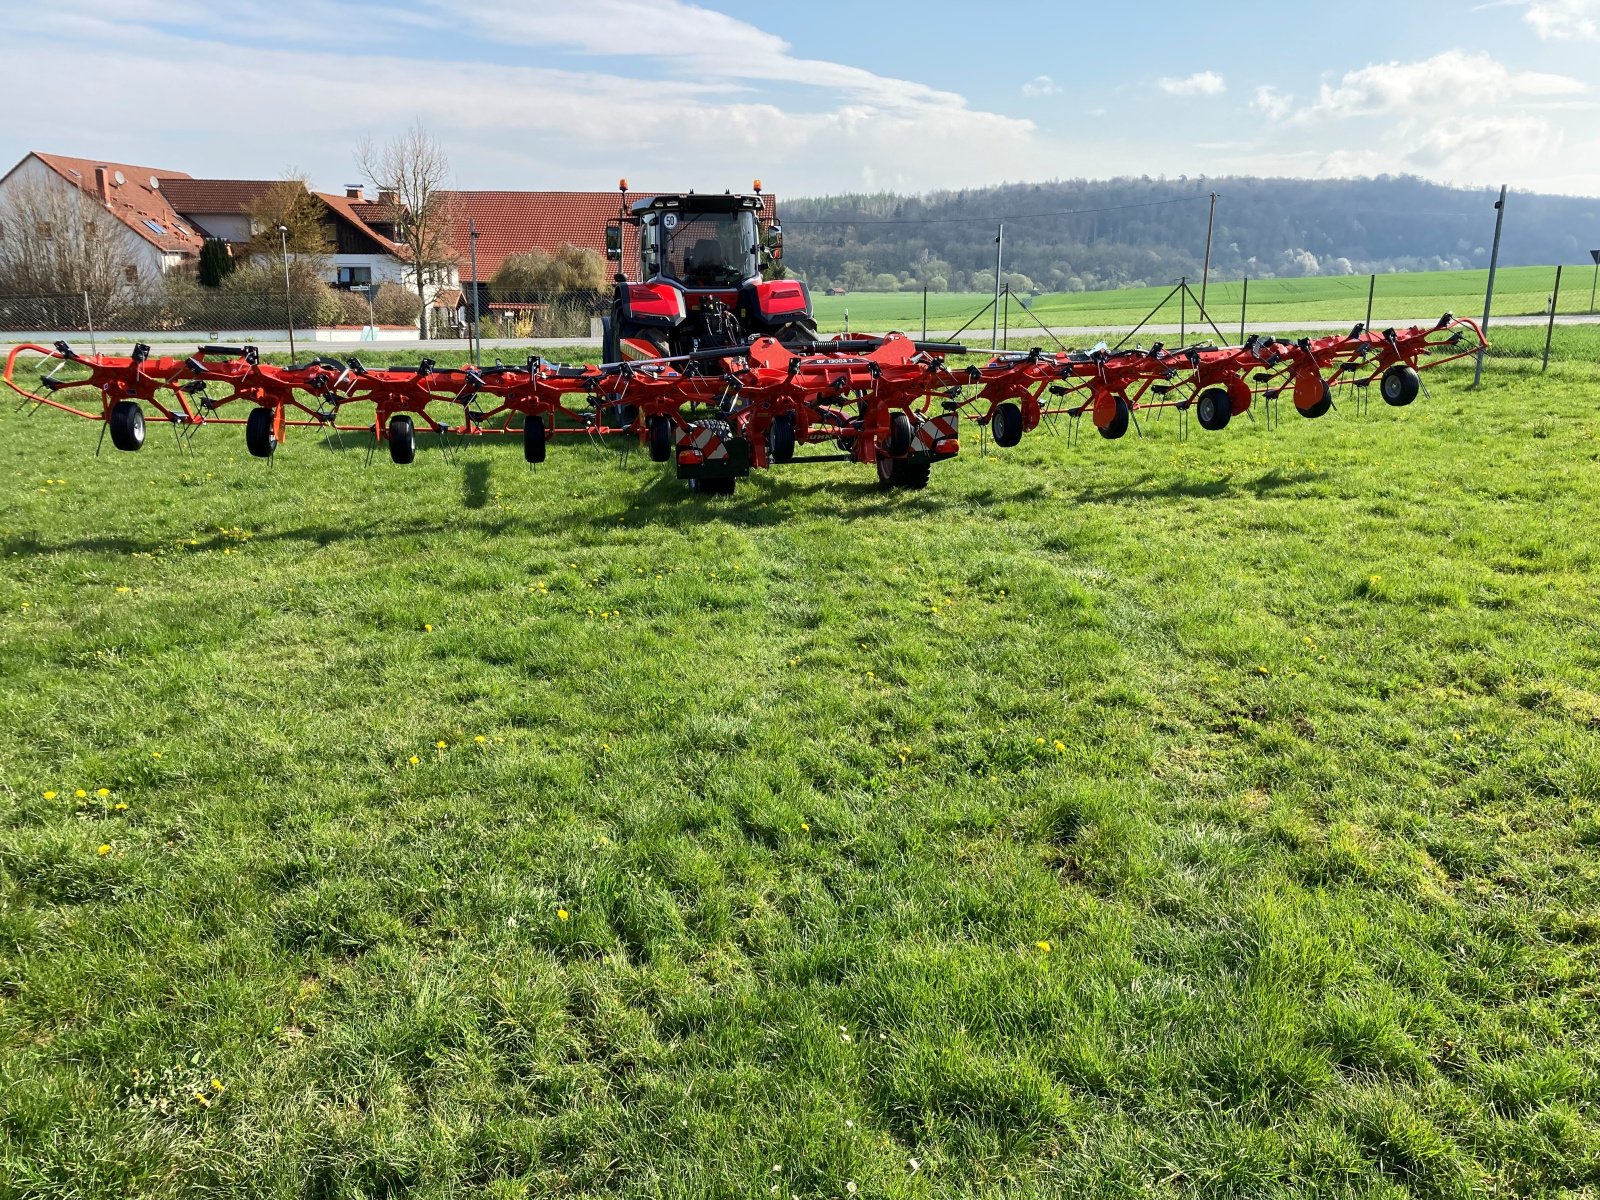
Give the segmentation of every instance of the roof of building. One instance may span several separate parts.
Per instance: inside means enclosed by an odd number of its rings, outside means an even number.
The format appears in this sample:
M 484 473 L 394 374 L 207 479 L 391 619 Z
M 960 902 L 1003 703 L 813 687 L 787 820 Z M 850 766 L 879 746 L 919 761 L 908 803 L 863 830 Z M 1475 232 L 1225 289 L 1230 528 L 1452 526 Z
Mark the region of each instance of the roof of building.
M 96 168 L 104 168 L 106 173 L 106 205 L 109 212 L 134 232 L 164 253 L 197 254 L 204 240 L 201 235 L 188 227 L 163 194 L 167 180 L 189 179 L 184 173 L 139 165 L 73 157 L 33 151 L 32 155 L 63 178 L 98 199 Z
M 182 213 L 211 214 L 244 214 L 282 180 L 195 179 L 187 176 L 161 178 L 161 190 L 175 209 Z
M 477 280 L 488 280 L 507 257 L 537 249 L 551 254 L 567 243 L 604 254 L 604 226 L 618 215 L 621 198 L 619 192 L 456 191 L 448 194 L 456 210 L 455 237 L 459 256 L 458 267 L 462 281 L 473 281 L 469 241 L 469 219 L 478 232 L 476 252 Z M 776 214 L 777 198 L 768 194 L 765 215 L 769 220 Z M 650 197 L 653 193 L 630 194 L 629 201 Z
M 378 243 L 390 254 L 397 254 L 400 248 L 394 240 L 376 231 L 358 210 L 373 207 L 363 202 L 355 201 L 343 195 L 315 192 L 314 195 L 321 199 L 337 215 L 355 226 Z

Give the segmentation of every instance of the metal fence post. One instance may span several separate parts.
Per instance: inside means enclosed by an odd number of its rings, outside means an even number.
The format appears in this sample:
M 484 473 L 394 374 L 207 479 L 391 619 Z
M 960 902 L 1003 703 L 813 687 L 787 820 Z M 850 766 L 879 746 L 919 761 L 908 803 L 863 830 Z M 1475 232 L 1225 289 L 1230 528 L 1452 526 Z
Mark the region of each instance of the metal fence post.
M 1502 185 L 1500 197 L 1495 206 L 1497 214 L 1486 292 L 1485 308 L 1481 329 L 1486 336 L 1489 328 L 1493 294 L 1499 254 L 1508 186 Z M 1485 351 L 1480 350 L 1477 357 L 1473 388 L 1480 386 L 1483 371 Z
M 1369 296 L 1366 314 L 1365 329 L 1370 332 L 1371 328 L 1375 296 L 1376 275 L 1374 272 L 1369 278 Z
M 97 346 L 96 335 L 89 293 L 85 290 L 82 294 L 83 299 L 86 325 L 90 336 L 92 353 L 97 353 Z
M 1243 293 L 1241 303 L 1240 342 L 1243 343 L 1246 339 L 1247 312 L 1248 298 L 1249 277 L 1243 277 Z
M 1563 266 L 1557 265 L 1554 286 L 1549 305 L 1549 317 L 1547 327 L 1547 336 L 1543 354 L 1542 373 L 1547 372 L 1553 335 L 1553 331 L 1559 299 Z
M 928 329 L 927 306 L 928 288 L 925 281 L 922 288 L 922 341 L 928 341 Z

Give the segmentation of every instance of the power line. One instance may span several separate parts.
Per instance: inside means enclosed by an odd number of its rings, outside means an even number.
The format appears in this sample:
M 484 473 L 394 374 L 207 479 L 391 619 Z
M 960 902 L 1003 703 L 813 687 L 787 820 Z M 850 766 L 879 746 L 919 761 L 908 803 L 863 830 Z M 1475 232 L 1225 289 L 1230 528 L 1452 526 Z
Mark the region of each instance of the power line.
M 1205 195 L 1157 201 L 1046 212 L 991 216 L 935 218 L 841 219 L 837 220 L 784 218 L 784 225 L 837 225 L 844 226 L 910 224 L 926 225 L 937 224 L 970 223 L 995 224 L 999 222 L 1101 213 L 1167 206 L 1190 203 L 1207 199 Z

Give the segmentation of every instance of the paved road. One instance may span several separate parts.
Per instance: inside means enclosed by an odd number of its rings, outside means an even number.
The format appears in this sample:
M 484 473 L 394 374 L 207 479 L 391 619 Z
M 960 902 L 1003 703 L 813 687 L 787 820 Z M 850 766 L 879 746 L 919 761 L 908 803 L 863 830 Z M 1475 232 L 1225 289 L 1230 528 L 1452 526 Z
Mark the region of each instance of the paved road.
M 465 339 L 403 342 L 296 342 L 296 354 L 303 361 L 315 356 L 349 357 L 377 351 L 410 351 L 459 354 L 469 349 Z M 484 339 L 481 344 L 486 360 L 518 361 L 530 353 L 567 348 L 595 349 L 601 344 L 595 337 L 560 339 Z M 1134 325 L 1053 327 L 1048 333 L 1069 344 L 1090 339 L 1117 340 L 1134 330 Z M 1348 330 L 1351 322 L 1310 321 L 1282 324 L 1253 322 L 1246 325 L 1246 333 L 1316 332 Z M 1141 327 L 1140 338 L 1178 337 L 1183 331 L 1195 337 L 1209 331 L 1206 326 L 1164 324 Z M 1495 318 L 1490 327 L 1542 327 L 1548 322 L 1545 316 L 1511 316 Z M 1014 325 L 1010 332 L 1013 346 L 1048 338 L 1044 330 Z M 962 342 L 975 350 L 987 343 L 989 329 L 968 329 L 961 337 Z M 1558 316 L 1555 323 L 1562 326 L 1600 324 L 1600 317 L 1585 315 Z M 1381 322 L 1380 328 L 1433 324 L 1439 317 L 1433 316 Z M 127 353 L 132 343 L 101 338 L 96 341 L 101 352 Z M 255 343 L 263 353 L 288 355 L 287 341 Z M 200 345 L 198 336 L 158 344 L 162 349 Z M 928 330 L 929 340 L 953 338 L 956 329 Z M 1225 339 L 1237 337 L 1237 327 L 1220 326 Z M 86 349 L 87 337 L 76 338 L 73 345 Z M 918 336 L 921 330 L 904 331 Z

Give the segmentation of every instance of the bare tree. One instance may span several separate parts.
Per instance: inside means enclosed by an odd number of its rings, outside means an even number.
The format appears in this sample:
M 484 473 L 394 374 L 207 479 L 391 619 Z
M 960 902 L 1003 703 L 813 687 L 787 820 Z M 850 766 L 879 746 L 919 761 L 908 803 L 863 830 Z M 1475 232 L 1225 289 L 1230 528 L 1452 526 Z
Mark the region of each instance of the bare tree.
M 403 134 L 378 149 L 368 139 L 358 147 L 356 159 L 361 172 L 396 206 L 395 229 L 402 256 L 411 270 L 422 311 L 418 321 L 420 337 L 428 338 L 425 283 L 449 270 L 457 261 L 454 232 L 457 220 L 451 198 L 444 188 L 450 174 L 449 162 L 442 145 L 427 132 L 419 119 Z
M 250 257 L 260 256 L 275 261 L 280 257 L 286 241 L 288 254 L 311 259 L 319 269 L 325 268 L 327 257 L 335 248 L 326 204 L 312 194 L 304 177 L 289 176 L 273 185 L 248 205 L 247 212 L 251 226 L 251 236 L 245 252 Z M 286 234 L 279 234 L 280 225 L 286 229 Z
M 12 186 L 0 210 L 0 291 L 12 295 L 58 296 L 87 294 L 96 311 L 105 312 L 115 304 L 135 298 L 144 284 L 158 281 L 142 279 L 129 249 L 130 233 L 124 225 L 89 194 L 75 187 L 31 182 Z

